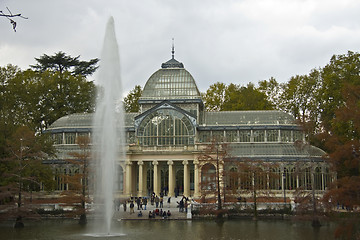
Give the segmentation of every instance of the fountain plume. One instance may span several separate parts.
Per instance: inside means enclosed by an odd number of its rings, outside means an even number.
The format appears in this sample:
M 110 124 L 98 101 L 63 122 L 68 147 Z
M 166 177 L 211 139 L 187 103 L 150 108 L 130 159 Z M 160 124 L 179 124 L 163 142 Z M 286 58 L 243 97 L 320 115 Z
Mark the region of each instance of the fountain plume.
M 100 64 L 98 79 L 98 84 L 100 88 L 99 95 L 96 105 L 96 110 L 94 115 L 93 124 L 94 128 L 93 133 L 94 171 L 94 188 L 95 186 L 94 199 L 97 219 L 99 217 L 104 226 L 99 231 L 110 233 L 111 229 L 111 222 L 114 212 L 114 203 L 115 193 L 118 188 L 117 184 L 119 180 L 119 175 L 117 171 L 119 162 L 125 158 L 124 147 L 123 113 L 120 99 L 122 91 L 120 73 L 120 68 L 119 51 L 114 28 L 114 19 L 111 17 L 108 21 L 105 34 Z

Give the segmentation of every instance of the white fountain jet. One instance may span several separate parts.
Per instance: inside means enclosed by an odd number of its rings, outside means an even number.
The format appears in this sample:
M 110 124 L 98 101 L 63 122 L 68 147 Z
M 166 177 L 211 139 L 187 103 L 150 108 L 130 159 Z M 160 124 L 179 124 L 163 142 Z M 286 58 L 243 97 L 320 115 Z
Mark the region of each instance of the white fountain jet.
M 119 162 L 125 160 L 124 141 L 124 114 L 122 110 L 121 99 L 122 89 L 121 85 L 120 70 L 119 51 L 114 28 L 114 20 L 112 17 L 108 20 L 100 62 L 99 73 L 97 81 L 99 86 L 98 97 L 96 104 L 96 110 L 94 115 L 93 124 L 94 128 L 93 132 L 94 174 L 94 185 L 95 189 L 94 194 L 94 201 L 96 208 L 96 216 L 104 224 L 97 230 L 110 235 L 111 229 L 111 223 L 114 212 L 114 203 L 115 193 L 118 187 L 119 178 L 117 170 Z M 99 222 L 98 226 L 102 225 Z

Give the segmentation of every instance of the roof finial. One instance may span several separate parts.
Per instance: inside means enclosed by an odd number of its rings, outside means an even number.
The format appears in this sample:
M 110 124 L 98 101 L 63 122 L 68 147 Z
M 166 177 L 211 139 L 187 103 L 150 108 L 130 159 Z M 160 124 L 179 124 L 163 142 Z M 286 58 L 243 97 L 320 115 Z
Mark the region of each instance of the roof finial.
M 172 59 L 174 59 L 174 52 L 175 54 L 174 45 L 174 38 L 172 38 Z

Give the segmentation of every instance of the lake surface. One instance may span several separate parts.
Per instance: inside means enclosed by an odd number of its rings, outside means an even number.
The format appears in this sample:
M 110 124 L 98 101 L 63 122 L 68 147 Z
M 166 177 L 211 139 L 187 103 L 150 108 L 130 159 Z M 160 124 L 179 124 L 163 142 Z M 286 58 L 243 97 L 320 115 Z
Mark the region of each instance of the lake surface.
M 167 221 L 133 220 L 113 222 L 111 236 L 100 236 L 94 233 L 95 224 L 91 222 L 85 227 L 79 226 L 76 221 L 68 220 L 46 220 L 48 221 L 26 222 L 25 228 L 21 229 L 16 229 L 12 228 L 12 223 L 2 223 L 0 226 L 0 239 L 15 239 L 19 240 L 32 239 L 44 240 L 59 239 L 70 240 L 75 239 L 79 239 L 83 240 L 88 239 L 133 239 L 160 240 L 183 239 L 198 239 L 202 240 L 221 239 L 228 240 L 232 239 L 251 240 L 255 239 L 264 240 L 301 240 L 324 239 L 329 240 L 334 239 L 334 234 L 335 224 L 328 224 L 318 229 L 312 228 L 310 222 L 296 222 L 276 220 L 261 221 L 241 220 L 232 220 L 226 221 L 221 224 L 211 221 L 202 221 L 198 220 L 188 221 L 175 220 Z

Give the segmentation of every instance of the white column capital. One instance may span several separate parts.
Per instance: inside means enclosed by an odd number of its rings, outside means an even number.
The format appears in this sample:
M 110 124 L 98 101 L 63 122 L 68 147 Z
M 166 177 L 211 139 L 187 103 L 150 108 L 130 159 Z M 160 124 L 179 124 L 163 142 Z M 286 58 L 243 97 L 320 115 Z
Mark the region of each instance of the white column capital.
M 183 165 L 187 165 L 189 163 L 188 160 L 183 160 L 182 163 Z
M 159 164 L 157 160 L 155 160 L 151 163 L 154 165 L 158 165 Z
M 137 163 L 139 166 L 144 164 L 144 162 L 140 160 L 140 161 L 137 162 Z
M 171 160 L 170 160 L 168 161 L 167 162 L 168 165 L 173 165 L 175 163 Z
M 132 164 L 132 162 L 130 161 L 126 161 L 125 164 L 131 166 Z
M 200 163 L 198 159 L 194 159 L 196 160 L 193 160 L 193 164 L 196 165 L 198 165 Z

